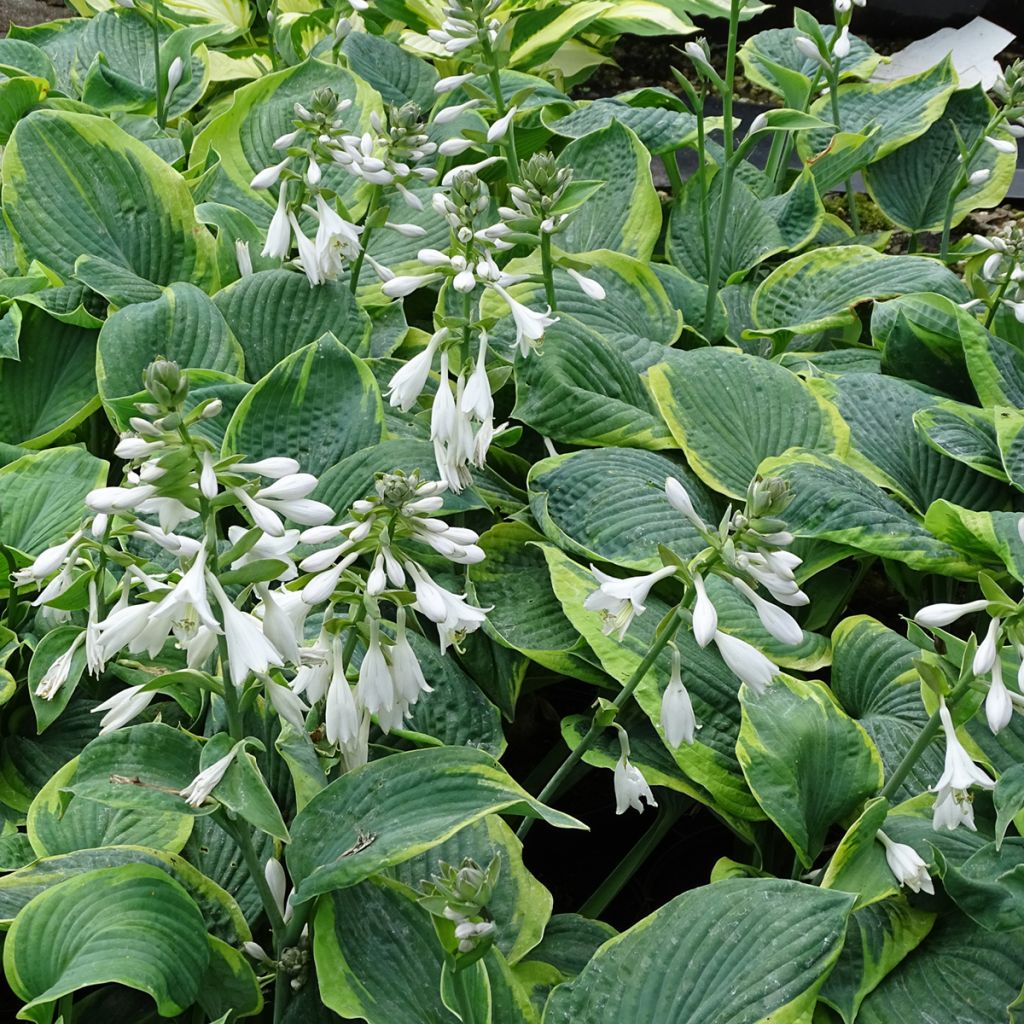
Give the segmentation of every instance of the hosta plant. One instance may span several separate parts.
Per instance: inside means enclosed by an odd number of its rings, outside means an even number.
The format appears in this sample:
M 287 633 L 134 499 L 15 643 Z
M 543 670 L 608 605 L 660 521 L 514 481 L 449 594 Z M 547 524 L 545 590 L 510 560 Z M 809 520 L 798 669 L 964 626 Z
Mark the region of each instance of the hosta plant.
M 329 6 L 280 0 L 80 0 L 75 15 L 0 40 L 0 557 L 0 923 L 9 1015 L 43 1024 L 119 1020 L 517 1024 L 854 1024 L 1016 1021 L 1024 987 L 1024 457 L 1024 236 L 1019 225 L 982 232 L 970 217 L 1005 200 L 1024 128 L 1024 69 L 1011 63 L 992 92 L 960 86 L 952 59 L 895 82 L 871 79 L 881 58 L 856 33 L 860 0 L 836 0 L 831 25 L 796 9 L 791 28 L 758 29 L 761 5 L 742 1 L 350 0 Z M 587 101 L 577 93 L 624 34 L 681 36 L 675 80 Z M 773 108 L 742 125 L 733 102 L 741 77 L 777 98 Z

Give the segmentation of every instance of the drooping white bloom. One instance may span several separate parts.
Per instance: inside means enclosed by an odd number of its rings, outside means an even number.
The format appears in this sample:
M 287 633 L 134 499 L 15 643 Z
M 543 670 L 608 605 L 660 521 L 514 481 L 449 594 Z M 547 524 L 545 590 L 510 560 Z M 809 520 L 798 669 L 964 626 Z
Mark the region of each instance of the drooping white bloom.
M 976 826 L 974 821 L 972 795 L 966 790 L 953 790 L 950 786 L 938 790 L 933 807 L 933 829 L 954 831 L 962 824 L 972 831 L 976 831 Z
M 53 661 L 45 673 L 36 688 L 36 695 L 45 700 L 51 700 L 65 683 L 69 677 L 73 659 L 78 649 L 87 637 L 84 631 L 77 635 L 66 651 Z
M 456 137 L 443 141 L 438 147 L 438 153 L 442 156 L 457 156 L 476 145 L 476 141 L 462 137 Z
M 706 525 L 695 509 L 688 493 L 682 483 L 674 477 L 667 477 L 665 483 L 665 494 L 672 507 L 681 513 L 695 526 L 701 529 L 705 529 Z
M 439 637 L 439 645 L 442 655 L 450 645 L 457 645 L 462 635 L 477 630 L 486 619 L 487 610 L 468 604 L 464 595 L 455 594 L 442 587 L 429 577 L 425 570 L 414 562 L 408 561 L 404 567 L 413 581 L 416 600 L 412 605 L 413 609 L 422 613 L 437 625 Z
M 886 859 L 890 869 L 900 885 L 905 887 L 916 893 L 923 892 L 934 896 L 934 888 L 927 865 L 914 848 L 906 844 L 895 842 L 879 829 L 876 836 L 884 847 Z
M 714 640 L 720 654 L 731 671 L 757 694 L 762 694 L 778 671 L 778 667 L 763 654 L 747 642 L 719 631 L 715 631 Z
M 985 599 L 979 599 L 971 602 L 961 603 L 939 603 L 930 605 L 920 609 L 914 618 L 918 624 L 927 628 L 941 628 L 951 624 L 965 615 L 981 611 L 987 608 L 989 602 Z
M 987 168 L 983 168 L 972 172 L 968 177 L 968 181 L 970 185 L 975 186 L 981 185 L 988 181 L 991 176 L 991 170 Z
M 232 467 L 233 471 L 241 473 L 261 475 L 272 479 L 276 479 L 298 473 L 301 467 L 299 462 L 293 458 L 279 456 L 265 458 L 256 462 L 237 462 Z
M 396 638 L 390 651 L 392 679 L 397 693 L 406 705 L 412 705 L 417 701 L 421 693 L 432 691 L 425 678 L 419 661 L 409 642 L 406 631 L 406 615 L 404 607 L 399 606 L 397 615 Z
M 261 601 L 263 633 L 275 649 L 288 663 L 296 665 L 300 662 L 299 641 L 301 637 L 301 624 L 309 610 L 310 606 L 305 604 L 298 593 L 280 589 L 276 594 L 265 584 L 259 584 L 257 588 Z M 293 613 L 289 615 L 289 605 Z M 300 615 L 295 615 L 294 611 L 299 611 Z
M 614 771 L 614 788 L 616 800 L 616 814 L 621 815 L 630 807 L 641 813 L 644 809 L 643 801 L 650 807 L 657 807 L 657 802 L 650 787 L 641 772 L 628 759 L 627 753 L 623 753 L 617 762 Z
M 265 675 L 271 666 L 282 667 L 281 656 L 264 634 L 256 617 L 236 608 L 217 580 L 211 576 L 210 583 L 224 620 L 224 632 L 227 644 L 231 679 L 236 686 L 241 686 L 251 673 Z
M 361 717 L 352 689 L 345 676 L 345 669 L 340 656 L 340 651 L 336 650 L 332 676 L 327 692 L 324 721 L 327 740 L 333 745 L 348 746 L 358 741 L 361 727 Z
M 142 503 L 154 497 L 158 490 L 153 484 L 147 484 L 134 487 L 102 487 L 89 492 L 86 496 L 85 503 L 88 508 L 95 512 L 105 514 L 114 514 L 138 508 Z
M 532 348 L 542 339 L 547 328 L 557 322 L 559 318 L 550 316 L 551 310 L 549 306 L 544 312 L 534 311 L 511 296 L 500 284 L 494 282 L 489 285 L 496 291 L 507 304 L 516 328 L 516 344 L 524 357 L 528 356 Z
M 422 275 L 399 275 L 385 282 L 381 286 L 382 293 L 391 298 L 399 298 L 407 296 L 422 287 L 441 281 L 445 275 L 437 273 Z
M 794 44 L 803 56 L 814 61 L 823 67 L 828 67 L 828 62 L 821 53 L 816 43 L 810 38 L 801 35 L 794 38 Z
M 278 163 L 264 169 L 256 174 L 250 182 L 250 187 L 254 189 L 264 189 L 272 187 L 278 180 L 281 174 L 290 162 L 291 158 L 287 157 Z
M 571 268 L 566 268 L 566 271 L 570 277 L 587 297 L 599 301 L 606 299 L 606 292 L 603 286 L 596 280 L 588 277 Z
M 832 48 L 835 56 L 844 59 L 849 55 L 851 47 L 848 25 L 844 25 L 834 43 Z
M 139 715 L 150 703 L 156 694 L 154 690 L 144 690 L 144 683 L 123 690 L 91 709 L 92 713 L 107 712 L 101 720 L 100 736 L 116 730 Z
M 394 704 L 394 689 L 389 667 L 381 646 L 379 623 L 378 619 L 370 619 L 370 636 L 363 659 L 360 665 L 356 694 L 359 701 L 371 714 L 377 714 L 382 710 L 389 710 Z
M 407 362 L 392 376 L 386 393 L 391 406 L 400 408 L 404 412 L 408 412 L 413 406 L 422 392 L 432 367 L 434 357 L 440 344 L 447 339 L 449 332 L 447 328 L 443 328 L 431 336 L 426 347 L 419 353 Z
M 734 577 L 730 581 L 753 606 L 764 628 L 778 641 L 793 646 L 800 644 L 803 640 L 803 631 L 799 624 L 789 613 L 761 597 L 741 579 Z
M 507 112 L 490 126 L 487 133 L 487 141 L 492 144 L 501 141 L 507 134 L 515 114 L 517 110 L 517 106 L 511 106 Z
M 1016 154 L 1017 150 L 1017 144 L 1009 140 L 1001 139 L 986 135 L 985 140 L 988 144 L 992 146 L 996 151 L 1007 154 Z
M 956 730 L 949 711 L 943 699 L 939 711 L 946 742 L 944 770 L 932 791 L 939 792 L 948 789 L 955 791 L 966 791 L 973 785 L 988 789 L 994 788 L 995 782 L 989 775 L 976 765 L 956 735 Z
M 619 640 L 623 639 L 634 617 L 645 610 L 644 604 L 652 587 L 658 582 L 675 574 L 676 566 L 668 566 L 646 575 L 622 579 L 611 576 L 591 565 L 590 570 L 599 584 L 598 589 L 589 594 L 584 603 L 585 610 L 601 612 L 604 620 L 603 631 L 606 636 L 617 630 Z
M 681 661 L 678 649 L 672 648 L 672 665 L 669 682 L 663 694 L 661 706 L 660 720 L 665 739 L 672 748 L 678 748 L 682 743 L 693 744 L 696 724 L 690 697 L 681 677 Z
M 993 664 L 991 671 L 991 679 L 985 702 L 985 709 L 988 725 L 993 734 L 999 734 L 1011 721 L 1013 708 L 1011 699 L 1003 679 L 1001 662 L 997 658 Z
M 363 228 L 344 220 L 324 198 L 322 194 L 317 193 L 316 198 L 318 225 L 314 243 L 321 274 L 325 280 L 334 280 L 342 273 L 343 261 L 355 260 L 361 250 L 360 235 Z
M 315 242 L 306 236 L 293 213 L 289 212 L 288 219 L 298 250 L 298 257 L 311 288 L 320 285 L 325 280 L 320 263 L 318 250 Z
M 438 80 L 434 86 L 434 91 L 438 94 L 445 94 L 454 91 L 475 77 L 475 73 L 471 72 L 464 74 L 445 77 Z
M 309 709 L 304 703 L 292 687 L 274 682 L 269 676 L 264 679 L 266 694 L 279 717 L 294 726 L 296 730 L 303 731 L 305 727 L 305 717 Z
M 703 579 L 699 573 L 695 573 L 693 579 L 695 594 L 695 601 L 693 611 L 693 631 L 695 640 L 701 648 L 707 647 L 712 641 L 716 633 L 718 620 L 717 611 L 707 594 Z
M 176 88 L 181 81 L 184 69 L 183 59 L 179 56 L 173 59 L 167 71 L 167 86 L 165 96 L 165 102 L 169 104 L 173 93 Z
M 285 259 L 289 255 L 291 246 L 291 227 L 287 203 L 288 185 L 287 180 L 280 187 L 277 205 L 269 226 L 266 241 L 261 256 L 274 259 Z
M 241 277 L 245 277 L 252 276 L 254 272 L 250 250 L 248 241 L 238 239 L 235 243 L 235 247 L 236 263 Z
M 47 578 L 62 565 L 82 538 L 82 531 L 77 531 L 65 541 L 48 548 L 41 552 L 27 568 L 18 571 L 15 575 L 18 583 L 39 582 Z
M 234 747 L 230 752 L 203 770 L 183 789 L 179 793 L 190 807 L 198 807 L 202 805 L 221 781 L 235 757 L 236 751 Z
M 998 641 L 1001 624 L 1000 618 L 994 617 L 990 622 L 984 638 L 977 650 L 972 665 L 972 671 L 975 676 L 982 676 L 987 674 L 992 668 L 998 658 Z

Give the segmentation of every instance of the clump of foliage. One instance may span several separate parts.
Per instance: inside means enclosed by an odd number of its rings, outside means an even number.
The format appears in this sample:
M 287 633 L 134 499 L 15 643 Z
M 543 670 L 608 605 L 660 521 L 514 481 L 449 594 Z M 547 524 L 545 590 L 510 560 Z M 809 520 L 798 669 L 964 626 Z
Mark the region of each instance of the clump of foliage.
M 514 1024 L 1010 1021 L 1024 982 L 1024 717 L 1024 462 L 1024 236 L 955 237 L 966 216 L 1005 198 L 1024 127 L 1024 70 L 1009 66 L 993 92 L 960 87 L 951 60 L 898 82 L 869 81 L 880 58 L 853 33 L 859 0 L 836 0 L 834 25 L 795 10 L 793 28 L 756 31 L 759 5 L 738 0 L 623 2 L 189 0 L 77 1 L 80 17 L 17 30 L 0 42 L 3 221 L 0 230 L 0 551 L 6 563 L 0 629 L 0 914 L 8 995 L 26 1021 L 133 1020 Z M 542 829 L 586 829 L 565 800 L 584 777 L 619 814 L 654 822 L 583 906 L 554 908 L 535 842 Z M 679 93 L 652 87 L 587 103 L 571 97 L 623 33 L 695 35 L 697 17 L 722 17 L 730 41 L 723 75 L 698 37 L 680 51 Z M 731 837 L 708 877 L 619 934 L 599 919 L 669 831 L 683 836 L 698 813 Z M 733 118 L 733 83 L 741 71 L 779 103 L 747 126 Z M 567 710 L 551 750 L 528 725 L 539 702 Z M 864 226 L 851 187 L 860 174 L 878 221 Z M 910 240 L 907 254 L 884 255 L 895 228 Z

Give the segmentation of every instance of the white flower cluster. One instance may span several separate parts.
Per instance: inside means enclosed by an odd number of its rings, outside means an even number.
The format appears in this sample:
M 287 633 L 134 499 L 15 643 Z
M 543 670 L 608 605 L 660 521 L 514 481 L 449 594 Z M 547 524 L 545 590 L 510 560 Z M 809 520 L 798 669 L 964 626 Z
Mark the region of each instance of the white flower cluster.
M 497 40 L 502 23 L 490 17 L 502 5 L 500 0 L 451 0 L 444 9 L 444 18 L 439 29 L 428 30 L 428 35 L 435 42 L 440 44 L 451 56 L 460 55 L 465 59 L 470 49 L 478 47 L 485 40 L 491 47 Z
M 981 267 L 981 276 L 983 280 L 997 286 L 995 294 L 997 302 L 1011 312 L 1019 323 L 1024 323 L 1024 234 L 1015 229 L 1008 237 L 974 235 L 973 239 L 981 248 L 989 253 Z M 973 308 L 983 302 L 977 298 L 962 304 L 962 308 Z
M 254 189 L 269 189 L 279 184 L 278 199 L 262 256 L 287 260 L 295 243 L 300 264 L 312 287 L 336 278 L 361 255 L 382 280 L 389 280 L 394 274 L 363 251 L 361 238 L 366 229 L 337 212 L 337 196 L 324 182 L 324 167 L 339 166 L 351 175 L 373 185 L 393 187 L 410 207 L 421 211 L 423 203 L 412 187 L 414 182 L 429 182 L 436 176 L 436 169 L 419 164 L 436 152 L 436 145 L 426 137 L 415 105 L 389 109 L 385 120 L 375 111 L 370 114 L 370 129 L 359 136 L 345 132 L 342 116 L 352 105 L 351 99 L 339 100 L 329 89 L 316 93 L 309 109 L 297 102 L 295 128 L 276 139 L 274 148 L 287 154 L 282 160 L 258 172 L 250 183 Z M 408 237 L 422 237 L 426 231 L 416 224 L 385 222 L 384 227 Z M 318 227 L 311 239 L 298 223 L 301 211 L 313 217 Z
M 86 578 L 89 598 L 86 627 L 39 681 L 37 695 L 51 700 L 68 678 L 74 654 L 84 642 L 89 672 L 98 676 L 119 653 L 158 655 L 173 637 L 188 667 L 202 671 L 220 649 L 225 683 L 241 689 L 254 677 L 280 716 L 302 731 L 310 705 L 325 698 L 324 721 L 328 742 L 338 747 L 350 768 L 366 760 L 371 715 L 385 732 L 401 727 L 411 707 L 429 688 L 408 636 L 408 609 L 435 625 L 442 653 L 482 624 L 486 612 L 434 581 L 421 561 L 426 550 L 457 564 L 471 564 L 484 558 L 473 531 L 438 520 L 445 485 L 396 474 L 381 478 L 374 498 L 355 502 L 349 521 L 333 526 L 334 509 L 309 497 L 318 481 L 287 456 L 246 463 L 235 457 L 219 459 L 197 439 L 167 428 L 166 408 L 143 403 L 132 425 L 138 433 L 123 438 L 116 452 L 131 463 L 125 486 L 94 489 L 85 500 L 92 515 L 71 538 L 42 552 L 15 582 L 43 588 L 33 603 L 44 608 Z M 155 689 L 132 685 L 101 704 L 103 733 L 120 727 L 140 714 L 155 697 Z M 213 544 L 213 509 L 231 507 L 251 519 L 251 527 L 231 526 L 227 546 Z M 265 570 L 234 600 L 217 576 L 248 565 Z M 228 768 L 230 756 L 199 777 L 187 797 L 202 802 Z M 139 545 L 155 545 L 173 558 L 174 568 L 157 568 L 139 553 Z M 305 637 L 305 620 L 314 608 L 324 615 L 319 637 L 311 644 Z M 104 594 L 104 561 L 124 570 L 111 595 Z M 176 529 L 200 517 L 207 532 L 203 541 Z M 349 681 L 357 638 L 365 647 L 354 688 Z M 291 553 L 300 544 L 320 547 L 296 565 Z M 208 403 L 188 415 L 193 419 L 219 412 L 219 403 Z M 382 613 L 385 601 L 394 605 L 393 621 Z M 357 570 L 360 557 L 369 562 L 369 569 Z M 247 597 L 253 601 L 253 611 L 242 610 Z

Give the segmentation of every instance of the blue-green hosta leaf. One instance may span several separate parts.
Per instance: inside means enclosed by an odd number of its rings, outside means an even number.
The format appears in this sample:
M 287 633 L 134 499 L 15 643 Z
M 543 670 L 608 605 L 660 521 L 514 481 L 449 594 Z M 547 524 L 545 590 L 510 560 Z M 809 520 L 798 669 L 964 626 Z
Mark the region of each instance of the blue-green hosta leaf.
M 0 436 L 5 442 L 43 449 L 86 419 L 97 407 L 96 381 L 93 371 L 96 347 L 96 331 L 58 321 L 39 310 L 29 310 L 24 314 L 20 360 L 0 359 Z
M 161 1015 L 170 1016 L 183 1012 L 196 998 L 210 958 L 203 918 L 188 893 L 163 871 L 149 865 L 135 864 L 89 871 L 49 888 L 34 898 L 19 915 L 9 931 L 4 948 L 4 969 L 12 989 L 26 1003 L 18 1016 L 44 1024 L 52 1019 L 52 1003 L 62 996 L 88 986 L 113 982 L 151 994 Z M 130 951 L 129 955 L 111 956 L 111 949 Z
M 971 316 L 948 298 L 929 293 L 913 293 L 873 305 L 871 319 L 871 333 L 874 344 L 882 348 L 882 365 L 886 373 L 935 388 L 960 399 L 969 400 L 974 396 L 967 373 L 963 344 L 960 337 L 959 319 Z
M 495 943 L 510 963 L 517 963 L 539 943 L 550 915 L 552 904 L 552 895 L 525 867 L 522 860 L 522 844 L 508 825 L 498 815 L 492 815 L 460 831 L 440 845 L 395 867 L 392 871 L 393 876 L 414 891 L 437 873 L 441 862 L 458 867 L 467 857 L 486 868 L 496 856 L 501 866 L 488 911 L 496 924 Z
M 740 722 L 739 683 L 714 651 L 700 649 L 688 631 L 680 630 L 676 637 L 697 722 L 701 725 L 695 743 L 671 752 L 680 770 L 700 788 L 693 792 L 706 791 L 726 814 L 749 820 L 758 820 L 764 815 L 750 793 L 735 754 Z M 665 600 L 651 593 L 646 602 L 647 611 L 634 621 L 622 642 L 603 633 L 601 616 L 582 607 L 587 595 L 596 588 L 592 575 L 556 548 L 543 545 L 554 589 L 564 612 L 592 648 L 606 673 L 621 684 L 628 680 L 650 648 L 657 626 L 671 608 Z M 636 690 L 635 699 L 652 722 L 659 723 L 662 694 L 670 676 L 671 657 L 666 649 L 659 656 Z
M 932 502 L 941 498 L 969 507 L 984 508 L 1007 504 L 1011 493 L 989 476 L 980 474 L 961 462 L 948 458 L 927 443 L 915 428 L 915 413 L 933 408 L 939 404 L 935 397 L 899 379 L 883 375 L 851 373 L 840 376 L 822 388 L 838 408 L 851 429 L 851 448 L 847 461 L 881 486 L 893 491 L 922 515 Z
M 470 747 L 434 747 L 393 755 L 370 763 L 336 780 L 314 797 L 294 819 L 288 855 L 289 872 L 296 885 L 296 899 L 301 902 L 330 891 L 350 886 L 443 842 L 464 827 L 492 813 L 506 811 L 540 818 L 559 827 L 580 827 L 576 820 L 539 803 L 514 782 L 490 755 Z
M 902 898 L 887 900 L 858 909 L 850 916 L 846 939 L 840 956 L 821 990 L 820 998 L 838 1012 L 846 1024 L 852 1024 L 864 999 L 927 936 L 935 919 L 933 914 L 910 907 Z
M 262 271 L 239 280 L 216 294 L 214 302 L 244 350 L 247 378 L 254 382 L 265 376 L 284 358 L 329 333 L 356 355 L 370 355 L 369 340 L 370 321 L 354 303 L 347 285 L 341 282 L 327 282 L 312 289 L 303 274 L 282 269 Z
M 833 633 L 831 688 L 843 709 L 864 727 L 880 754 L 887 774 L 893 771 L 916 740 L 929 717 L 920 696 L 920 679 L 912 663 L 921 653 L 914 644 L 869 616 L 855 616 L 842 620 Z M 929 745 L 922 753 L 895 795 L 896 799 L 907 799 L 929 788 L 942 772 L 943 754 L 941 742 Z
M 70 18 L 27 27 L 12 25 L 7 38 L 28 42 L 38 47 L 52 62 L 56 76 L 55 83 L 60 91 L 70 96 L 77 95 L 77 90 L 71 79 L 71 67 L 74 60 L 76 49 L 84 33 L 88 28 L 88 19 Z
M 720 348 L 673 352 L 668 360 L 650 369 L 650 387 L 664 418 L 695 472 L 712 488 L 733 497 L 743 497 L 762 460 L 796 446 L 843 455 L 848 445 L 848 428 L 833 405 L 808 388 L 798 376 L 770 361 Z
M 0 69 L 13 78 L 13 72 L 46 80 L 52 86 L 56 86 L 56 74 L 52 61 L 40 47 L 30 42 L 9 36 L 0 41 Z
M 80 448 L 61 447 L 28 454 L 0 468 L 0 542 L 26 555 L 33 556 L 70 535 L 80 524 L 85 511 L 84 498 L 89 491 L 106 483 L 108 465 Z
M 49 84 L 43 79 L 25 76 L 21 76 L 0 82 L 0 144 L 6 145 L 17 123 L 28 113 L 37 107 L 46 96 Z
M 925 940 L 876 987 L 861 1005 L 857 1020 L 863 1024 L 918 1024 L 929 1020 L 964 1024 L 1008 1020 L 1007 1007 L 1017 999 L 1024 970 L 1024 931 L 1018 930 L 999 934 L 986 931 L 955 911 L 942 914 Z
M 798 537 L 826 540 L 885 558 L 899 561 L 915 569 L 969 577 L 974 571 L 952 547 L 938 539 L 870 480 L 832 456 L 795 450 L 784 455 L 766 460 L 758 470 L 763 476 L 778 476 L 789 483 L 793 499 L 785 513 L 788 528 Z
M 781 677 L 760 696 L 747 688 L 741 692 L 743 719 L 736 749 L 745 777 L 760 805 L 787 837 L 804 867 L 809 868 L 820 853 L 831 825 L 844 820 L 883 785 L 882 760 L 864 729 L 836 706 L 827 690 L 820 684 Z
M 795 39 L 802 34 L 798 28 L 781 28 L 762 31 L 749 37 L 738 52 L 748 79 L 784 98 L 788 106 L 802 109 L 811 93 L 812 83 L 819 75 L 819 64 L 800 51 L 795 44 Z M 881 59 L 867 44 L 855 36 L 850 36 L 850 53 L 840 61 L 839 73 L 841 78 L 868 78 Z M 831 39 L 835 32 L 835 26 L 822 26 L 827 39 Z
M 244 942 L 252 935 L 237 902 L 226 890 L 181 857 L 145 846 L 131 845 L 107 845 L 100 847 L 83 849 L 55 856 L 45 856 L 0 879 L 0 925 L 7 926 L 31 899 L 49 887 L 88 871 L 131 864 L 148 864 L 162 870 L 184 887 L 199 908 L 211 934 L 231 942 Z
M 676 340 L 682 328 L 682 315 L 672 304 L 663 285 L 647 264 L 620 253 L 597 251 L 587 254 L 587 276 L 598 281 L 606 291 L 606 300 L 598 301 L 588 298 L 564 271 L 556 269 L 554 276 L 559 313 L 568 314 L 608 340 L 640 372 L 661 358 L 661 350 Z M 514 328 L 503 300 L 488 291 L 480 303 L 484 313 L 500 318 L 491 335 L 498 345 L 507 345 L 510 355 L 515 339 Z M 547 307 L 543 285 L 535 282 L 525 282 L 509 288 L 510 295 L 534 309 Z M 530 258 L 523 260 L 512 260 L 505 269 L 511 274 L 539 272 L 539 259 Z
M 914 416 L 915 427 L 924 439 L 938 451 L 984 474 L 1004 482 L 1007 478 L 998 445 L 992 412 L 949 400 L 919 411 Z
M 101 393 L 105 400 L 133 395 L 142 389 L 144 371 L 157 355 L 174 360 L 184 369 L 203 368 L 242 377 L 244 364 L 242 348 L 218 309 L 204 292 L 186 283 L 177 283 L 164 290 L 160 298 L 127 306 L 113 314 L 104 324 L 99 335 L 96 372 Z
M 582 557 L 611 562 L 630 568 L 652 570 L 661 566 L 657 545 L 664 544 L 686 558 L 692 557 L 706 545 L 691 523 L 670 505 L 665 494 L 665 480 L 670 476 L 680 481 L 690 494 L 699 513 L 708 519 L 714 519 L 713 505 L 689 472 L 666 456 L 636 449 L 603 448 L 579 451 L 542 460 L 531 468 L 528 480 L 531 509 L 544 534 L 562 548 Z
M 866 301 L 889 298 L 908 292 L 932 291 L 958 302 L 966 301 L 969 297 L 963 283 L 951 272 L 932 259 L 913 256 L 886 256 L 864 246 L 849 245 L 814 250 L 797 256 L 778 267 L 758 288 L 753 301 L 754 332 L 758 334 L 773 335 L 782 333 L 807 334 L 833 327 L 841 327 L 857 322 L 856 306 Z
M 37 259 L 66 278 L 73 276 L 76 260 L 83 254 L 99 257 L 159 286 L 187 280 L 207 289 L 217 286 L 215 244 L 212 235 L 195 220 L 193 201 L 186 181 L 151 150 L 105 118 L 65 111 L 39 110 L 20 121 L 3 156 L 4 208 L 25 260 Z
M 803 172 L 789 189 L 781 195 L 760 199 L 741 181 L 735 181 L 730 196 L 730 208 L 727 215 L 719 280 L 721 286 L 734 277 L 738 278 L 764 260 L 781 252 L 797 250 L 810 242 L 821 226 L 825 211 L 810 172 Z M 670 261 L 696 280 L 706 283 L 709 275 L 704 246 L 701 211 L 702 207 L 698 178 L 694 176 L 687 181 L 673 205 L 666 246 Z M 712 179 L 708 207 L 709 227 L 714 231 L 720 208 L 722 177 L 721 172 Z
M 925 517 L 925 527 L 939 539 L 964 553 L 965 558 L 981 567 L 1004 568 L 1024 583 L 1024 544 L 1018 530 L 1020 519 L 1019 513 L 996 511 L 973 511 L 939 499 L 930 507 Z
M 840 131 L 853 135 L 875 130 L 871 146 L 865 148 L 863 163 L 880 159 L 923 134 L 941 117 L 948 101 L 955 89 L 957 80 L 951 58 L 947 56 L 936 66 L 918 74 L 889 83 L 869 82 L 843 85 L 839 92 Z M 829 129 L 800 133 L 796 148 L 807 162 L 828 148 L 833 132 Z M 829 177 L 829 164 L 843 157 L 826 153 L 814 160 L 813 170 L 820 183 Z M 811 113 L 831 122 L 831 100 L 826 95 L 811 105 Z
M 517 361 L 515 371 L 516 403 L 512 416 L 558 442 L 581 445 L 635 447 L 656 450 L 675 445 L 638 373 L 612 342 L 565 314 L 560 314 L 559 321 L 545 333 L 542 359 L 531 357 Z
M 568 115 L 547 121 L 549 127 L 559 135 L 577 139 L 617 122 L 631 129 L 651 153 L 658 155 L 670 153 L 692 142 L 697 132 L 696 118 L 691 114 L 676 110 L 653 106 L 635 106 L 620 97 L 602 98 L 581 106 Z
M 201 167 L 215 152 L 221 159 L 204 198 L 238 208 L 249 216 L 257 227 L 264 229 L 269 225 L 277 199 L 277 190 L 254 191 L 249 184 L 255 173 L 281 160 L 281 154 L 273 148 L 273 141 L 293 127 L 295 102 L 308 103 L 313 92 L 324 87 L 332 88 L 340 100 L 350 99 L 354 102 L 345 115 L 345 126 L 357 135 L 368 129 L 370 112 L 382 113 L 380 97 L 368 84 L 348 71 L 316 60 L 308 60 L 301 64 L 267 75 L 235 91 L 231 106 L 210 121 L 197 136 L 190 155 L 192 167 Z M 360 211 L 369 190 L 340 167 L 323 167 L 323 186 L 339 193 L 349 210 Z
M 944 223 L 947 200 L 962 170 L 958 138 L 969 149 L 987 132 L 994 107 L 979 84 L 952 94 L 941 118 L 923 135 L 872 164 L 865 172 L 865 181 L 870 194 L 881 210 L 892 222 L 908 232 L 940 231 Z M 1016 152 L 1004 153 L 983 143 L 968 169 L 970 174 L 988 170 L 990 177 L 979 185 L 970 185 L 958 195 L 954 205 L 952 225 L 957 225 L 971 210 L 997 206 L 1004 198 L 1013 179 L 1016 163 Z M 1013 137 L 1003 129 L 993 136 L 1013 144 Z
M 967 366 L 971 381 L 983 406 L 1004 406 L 1020 408 L 1024 405 L 1024 353 L 1013 344 L 989 332 L 973 316 L 965 315 L 958 318 L 958 324 Z
M 351 32 L 344 40 L 342 51 L 347 58 L 349 69 L 377 90 L 385 102 L 400 107 L 408 103 L 414 103 L 424 112 L 429 111 L 437 98 L 433 88 L 439 77 L 431 64 L 407 52 L 387 39 L 367 32 Z
M 321 997 L 326 1006 L 347 1019 L 358 1018 L 373 1024 L 456 1024 L 458 1018 L 448 1011 L 441 999 L 440 984 L 444 954 L 428 912 L 418 904 L 406 888 L 384 878 L 376 878 L 345 889 L 329 893 L 316 902 L 314 952 Z
M 699 1020 L 721 1024 L 756 1024 L 767 1019 L 796 1020 L 811 1013 L 818 989 L 839 954 L 853 897 L 785 880 L 730 879 L 682 894 L 624 933 L 604 944 L 578 978 L 555 989 L 545 1009 L 544 1024 L 605 1024 L 609 1021 L 656 1021 L 660 1024 L 693 1024 Z
M 576 178 L 604 181 L 605 185 L 571 216 L 568 226 L 558 237 L 558 245 L 567 252 L 587 252 L 603 249 L 621 252 L 642 260 L 649 260 L 659 237 L 661 224 L 660 205 L 651 175 L 650 154 L 631 130 L 615 121 L 606 127 L 590 133 L 570 143 L 559 156 L 559 166 L 572 169 Z
M 600 946 L 618 933 L 605 922 L 589 919 L 573 912 L 553 915 L 546 927 L 542 941 L 531 953 L 531 961 L 550 965 L 566 978 L 570 978 L 580 973 Z
M 369 367 L 331 336 L 327 335 L 287 356 L 248 392 L 238 406 L 228 426 L 224 443 L 224 454 L 241 454 L 251 460 L 280 455 L 285 452 L 298 460 L 304 471 L 319 475 L 348 456 L 377 443 L 381 439 L 383 416 L 380 393 Z
M 1024 489 L 1024 415 L 1020 410 L 1001 407 L 996 407 L 991 410 L 996 431 L 996 435 L 1003 467 L 1011 483 L 1019 490 Z

